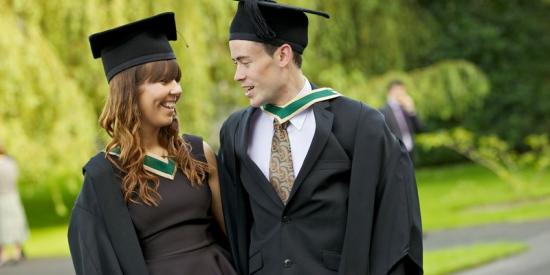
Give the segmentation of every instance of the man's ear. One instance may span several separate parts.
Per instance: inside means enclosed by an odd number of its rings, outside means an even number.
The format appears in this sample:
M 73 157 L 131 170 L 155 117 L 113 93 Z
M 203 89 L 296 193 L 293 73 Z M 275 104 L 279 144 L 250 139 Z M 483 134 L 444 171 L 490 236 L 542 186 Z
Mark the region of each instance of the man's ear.
M 294 53 L 292 50 L 291 46 L 288 44 L 284 44 L 279 47 L 279 48 L 276 53 L 276 57 L 278 62 L 279 62 L 279 66 L 284 67 L 285 67 L 293 61 L 293 57 Z

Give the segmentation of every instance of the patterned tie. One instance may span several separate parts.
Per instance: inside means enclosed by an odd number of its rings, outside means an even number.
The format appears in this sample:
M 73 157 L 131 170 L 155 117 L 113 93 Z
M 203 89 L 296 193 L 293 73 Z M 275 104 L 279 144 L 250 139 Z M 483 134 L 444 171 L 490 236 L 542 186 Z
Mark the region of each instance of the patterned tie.
M 288 125 L 288 121 L 280 125 L 275 119 L 274 121 L 274 132 L 271 149 L 271 156 L 269 172 L 269 180 L 283 203 L 286 205 L 294 182 L 294 177 L 293 164 L 288 133 L 286 129 Z

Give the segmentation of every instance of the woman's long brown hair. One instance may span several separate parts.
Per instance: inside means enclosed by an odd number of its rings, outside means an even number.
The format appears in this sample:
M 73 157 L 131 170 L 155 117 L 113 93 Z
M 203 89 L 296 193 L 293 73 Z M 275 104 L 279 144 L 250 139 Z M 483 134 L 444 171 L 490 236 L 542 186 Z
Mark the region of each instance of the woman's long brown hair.
M 175 80 L 179 83 L 181 76 L 181 70 L 175 60 L 152 62 L 132 67 L 121 72 L 114 76 L 109 83 L 110 89 L 109 95 L 99 120 L 101 126 L 105 129 L 112 139 L 106 146 L 106 153 L 119 146 L 121 150 L 118 160 L 114 160 L 110 154 L 105 154 L 108 159 L 123 171 L 122 190 L 126 202 L 138 203 L 140 201 L 150 206 L 157 206 L 161 198 L 157 190 L 160 183 L 158 177 L 145 170 L 143 164 L 146 153 L 140 137 L 141 116 L 138 104 L 139 92 L 139 86 L 147 81 L 151 83 Z M 201 185 L 207 176 L 209 168 L 208 164 L 193 158 L 190 151 L 190 147 L 179 134 L 177 116 L 171 125 L 161 128 L 159 134 L 159 144 L 167 150 L 169 155 L 176 161 L 177 165 L 194 186 Z

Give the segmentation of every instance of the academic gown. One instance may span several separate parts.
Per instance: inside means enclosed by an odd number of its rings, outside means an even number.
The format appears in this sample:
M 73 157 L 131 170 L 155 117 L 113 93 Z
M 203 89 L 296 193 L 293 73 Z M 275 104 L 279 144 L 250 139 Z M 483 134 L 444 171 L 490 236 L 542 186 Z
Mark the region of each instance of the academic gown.
M 68 233 L 69 245 L 74 266 L 77 274 L 81 275 L 98 274 L 120 275 L 124 274 L 141 275 L 147 275 L 148 272 L 135 230 L 120 188 L 120 181 L 118 172 L 109 161 L 105 158 L 104 153 L 99 153 L 88 162 L 84 168 L 85 179 L 80 193 L 76 201 L 73 209 Z
M 310 274 L 312 270 L 322 270 L 323 274 L 357 275 L 366 274 L 422 274 L 422 239 L 419 203 L 413 168 L 406 149 L 390 132 L 379 112 L 359 102 L 343 97 L 313 104 L 316 126 L 314 137 L 301 169 L 296 178 L 287 205 L 276 203 L 276 193 L 247 156 L 248 133 L 251 115 L 260 109 L 251 107 L 232 114 L 223 125 L 220 134 L 221 145 L 218 157 L 218 163 L 226 227 L 235 264 L 240 274 Z M 332 245 L 330 254 L 317 253 L 318 243 Z M 264 239 L 256 233 L 265 224 L 273 227 Z M 293 255 L 295 261 L 288 261 L 283 258 L 273 259 L 285 253 Z M 305 215 L 299 212 L 308 209 L 317 209 Z M 298 227 L 304 231 L 302 235 L 294 233 Z M 280 225 L 275 224 L 273 219 L 280 219 Z M 275 266 L 273 262 L 279 262 L 282 267 Z M 343 216 L 333 216 L 335 211 Z M 258 259 L 257 254 L 266 254 Z M 302 215 L 293 219 L 292 215 Z
M 149 273 L 133 222 L 128 207 L 123 198 L 120 186 L 123 175 L 105 158 L 104 153 L 98 153 L 84 168 L 85 180 L 81 191 L 76 201 L 73 209 L 68 233 L 69 245 L 76 273 L 80 275 L 96 274 L 115 275 L 121 274 L 144 275 Z M 228 259 L 217 258 L 222 252 L 219 247 L 228 248 L 226 237 L 217 226 L 212 226 L 211 232 L 217 246 L 189 247 L 195 253 L 200 253 L 194 259 L 188 258 L 189 262 L 195 263 L 199 262 L 204 263 L 211 261 L 219 268 L 228 274 L 235 274 L 230 270 Z M 205 242 L 209 240 L 208 232 L 201 233 L 195 230 L 200 227 L 195 226 L 188 233 L 197 234 Z M 194 146 L 202 146 L 202 139 L 190 136 L 183 136 Z M 207 273 L 215 267 L 210 266 L 203 269 Z M 201 210 L 197 210 L 199 216 Z M 198 221 L 199 226 L 202 221 Z M 182 248 L 186 245 L 182 243 Z

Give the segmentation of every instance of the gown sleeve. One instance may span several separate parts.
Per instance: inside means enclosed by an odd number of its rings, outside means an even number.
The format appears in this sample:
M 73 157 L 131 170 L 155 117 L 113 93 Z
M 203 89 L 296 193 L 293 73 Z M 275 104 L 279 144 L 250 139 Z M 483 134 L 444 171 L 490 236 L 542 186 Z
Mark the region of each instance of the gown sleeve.
M 238 113 L 231 116 L 223 125 L 220 134 L 220 149 L 217 156 L 218 170 L 226 230 L 230 245 L 233 261 L 236 268 L 240 274 L 248 274 L 248 249 L 250 238 L 250 233 L 251 215 L 248 197 L 240 180 L 238 169 L 238 161 L 235 152 L 235 137 L 240 117 L 243 113 Z
M 341 264 L 339 275 L 371 274 L 378 275 L 422 274 L 422 236 L 419 203 L 413 167 L 406 150 L 402 144 L 391 133 L 384 122 L 383 116 L 377 112 L 363 108 L 358 123 L 353 156 L 348 207 L 348 217 Z
M 97 197 L 94 188 L 94 181 L 90 175 L 86 175 L 82 189 L 74 205 L 69 225 L 68 236 L 69 246 L 74 267 L 77 275 L 104 275 L 118 274 L 123 275 L 112 245 L 107 233 L 104 221 L 97 205 Z

